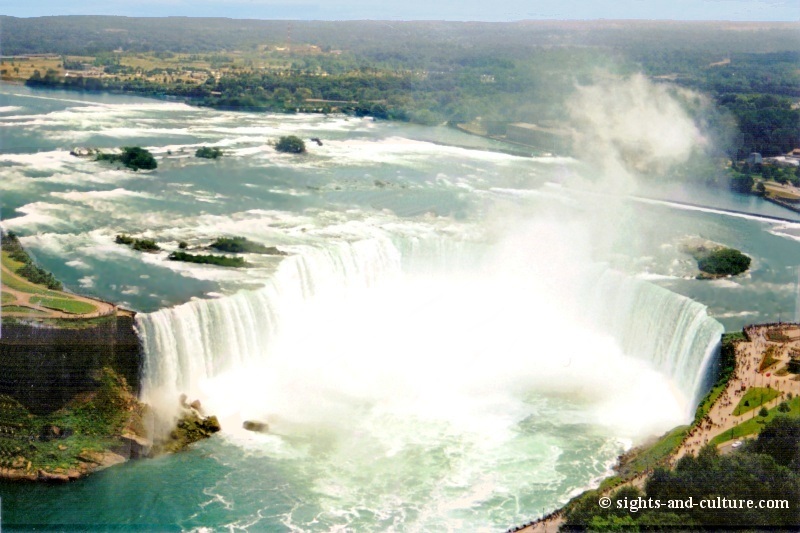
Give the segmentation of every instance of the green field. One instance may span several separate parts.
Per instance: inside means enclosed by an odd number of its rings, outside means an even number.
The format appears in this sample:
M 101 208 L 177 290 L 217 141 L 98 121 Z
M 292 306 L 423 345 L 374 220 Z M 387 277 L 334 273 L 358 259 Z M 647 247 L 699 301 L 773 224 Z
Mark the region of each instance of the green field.
M 13 305 L 7 306 L 2 306 L 2 313 L 23 313 L 34 316 L 47 316 L 47 314 L 45 313 L 31 308 Z
M 761 405 L 770 401 L 779 395 L 779 392 L 773 389 L 761 387 L 754 387 L 747 390 L 745 394 L 741 399 L 739 403 L 733 411 L 733 416 L 738 416 L 746 412 L 761 406 Z
M 2 298 L 1 303 L 3 304 L 7 304 L 15 301 L 16 299 L 14 295 L 10 293 L 3 291 L 2 294 Z
M 745 436 L 759 433 L 763 427 L 765 423 L 779 415 L 783 415 L 795 417 L 800 417 L 800 395 L 786 402 L 790 405 L 790 411 L 786 413 L 782 413 L 778 411 L 777 406 L 768 410 L 768 416 L 764 418 L 756 416 L 719 435 L 712 439 L 711 444 L 716 446 L 725 442 Z
M 53 297 L 64 297 L 61 293 L 47 289 L 45 287 L 33 284 L 21 278 L 4 275 L 2 278 L 2 283 L 9 288 L 32 294 L 38 294 Z M 2 251 L 2 264 L 15 273 L 23 264 L 10 258 L 6 251 Z
M 73 314 L 83 314 L 95 312 L 98 309 L 93 305 L 82 301 L 60 298 L 32 297 L 29 302 L 48 308 Z

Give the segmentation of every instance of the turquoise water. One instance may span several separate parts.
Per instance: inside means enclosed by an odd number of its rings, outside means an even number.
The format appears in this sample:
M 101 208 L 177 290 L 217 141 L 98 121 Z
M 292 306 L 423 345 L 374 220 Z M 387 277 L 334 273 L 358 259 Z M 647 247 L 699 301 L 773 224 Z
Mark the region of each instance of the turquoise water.
M 333 116 L 286 116 L 222 112 L 145 99 L 4 87 L 0 93 L 2 225 L 19 233 L 25 246 L 72 290 L 116 301 L 140 312 L 138 325 L 148 348 L 143 398 L 169 413 L 180 391 L 198 398 L 223 420 L 223 433 L 182 454 L 122 465 L 66 486 L 0 485 L 4 527 L 59 524 L 71 529 L 200 529 L 405 531 L 502 529 L 552 510 L 582 488 L 598 480 L 626 445 L 685 420 L 714 337 L 725 327 L 795 317 L 799 225 L 664 204 L 600 197 L 571 188 L 586 170 L 570 158 L 519 157 L 499 152 L 500 144 L 450 130 Z M 198 250 L 220 235 L 241 235 L 291 254 L 285 258 L 250 255 L 251 268 L 236 270 L 171 262 L 165 257 L 182 239 Z M 678 250 L 681 241 L 695 235 L 738 248 L 753 257 L 753 271 L 742 277 L 711 282 L 695 280 L 694 262 Z M 754 198 L 688 186 L 628 192 L 768 216 L 795 218 L 792 213 Z M 72 146 L 113 147 L 138 144 L 149 147 L 160 163 L 155 173 L 137 173 L 70 156 Z M 276 153 L 268 143 L 287 133 L 323 139 L 301 158 Z M 156 239 L 166 251 L 142 255 L 112 242 L 120 232 Z M 272 435 L 257 435 L 238 430 L 247 417 L 270 420 Z M 192 157 L 198 145 L 220 146 L 227 154 L 216 162 Z M 676 331 L 692 339 L 684 346 L 672 342 Z M 650 340 L 635 335 L 649 327 Z

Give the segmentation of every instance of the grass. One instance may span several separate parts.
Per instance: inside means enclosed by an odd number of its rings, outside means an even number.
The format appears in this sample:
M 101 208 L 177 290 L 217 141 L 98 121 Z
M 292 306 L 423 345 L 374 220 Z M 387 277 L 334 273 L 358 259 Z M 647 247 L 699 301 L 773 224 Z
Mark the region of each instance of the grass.
M 764 418 L 760 417 L 756 417 L 741 423 L 730 430 L 726 431 L 712 439 L 711 444 L 716 446 L 725 442 L 745 436 L 759 433 L 763 427 L 765 423 L 780 415 L 785 415 L 795 417 L 800 417 L 800 396 L 797 396 L 787 402 L 790 407 L 790 411 L 786 413 L 779 412 L 777 406 L 768 410 L 768 416 Z
M 738 416 L 746 412 L 761 406 L 762 404 L 767 403 L 779 395 L 779 392 L 771 388 L 757 387 L 752 387 L 747 390 L 734 410 L 732 415 Z
M 73 314 L 85 314 L 97 311 L 96 306 L 83 301 L 60 298 L 32 297 L 29 302 L 48 308 Z
M 4 291 L 2 291 L 2 298 L 1 303 L 3 304 L 7 304 L 16 301 L 16 297 L 12 294 Z
M 89 318 L 58 318 L 48 319 L 47 323 L 55 327 L 62 329 L 86 329 L 96 327 L 102 324 L 114 321 L 116 321 L 116 314 L 111 314 L 105 316 Z
M 775 346 L 768 346 L 768 347 L 760 364 L 759 368 L 759 372 L 763 372 L 775 364 L 779 362 L 779 359 L 775 358 L 774 355 L 776 348 Z
M 41 311 L 26 307 L 14 305 L 4 305 L 1 310 L 5 313 L 25 313 L 34 316 L 47 316 L 47 314 Z
M 27 293 L 43 295 L 51 297 L 63 297 L 64 295 L 56 291 L 49 290 L 42 286 L 31 283 L 21 278 L 4 275 L 2 280 L 3 284 L 12 289 Z M 3 250 L 2 255 L 2 264 L 14 272 L 24 264 L 10 258 L 7 252 Z
M 724 333 L 723 336 L 723 342 L 729 342 L 746 341 L 748 340 L 746 336 L 743 331 L 734 331 L 736 332 Z
M 727 381 L 714 386 L 704 398 L 696 410 L 695 420 L 702 420 L 708 413 L 716 401 L 720 397 L 727 387 Z
M 630 460 L 625 463 L 620 472 L 623 477 L 628 477 L 645 471 L 665 461 L 678 447 L 689 430 L 689 426 L 679 426 L 660 437 L 655 443 L 645 446 L 634 452 Z

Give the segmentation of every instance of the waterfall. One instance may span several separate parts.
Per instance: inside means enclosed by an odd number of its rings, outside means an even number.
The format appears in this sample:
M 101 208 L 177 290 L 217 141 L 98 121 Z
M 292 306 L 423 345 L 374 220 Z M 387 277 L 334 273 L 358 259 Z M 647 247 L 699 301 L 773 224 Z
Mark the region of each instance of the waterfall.
M 709 367 L 724 329 L 720 323 L 708 316 L 706 306 L 646 281 L 635 279 L 605 268 L 593 280 L 594 289 L 586 292 L 590 294 L 590 308 L 597 325 L 616 339 L 625 354 L 649 361 L 670 378 L 683 393 L 692 412 L 699 401 L 706 392 Z
M 142 340 L 145 357 L 143 367 L 142 396 L 145 401 L 158 404 L 162 400 L 175 399 L 182 393 L 195 393 L 199 383 L 232 368 L 264 358 L 269 351 L 271 343 L 280 332 L 282 316 L 301 309 L 303 303 L 313 296 L 325 293 L 344 296 L 348 290 L 368 287 L 382 279 L 387 279 L 400 272 L 400 255 L 389 240 L 374 239 L 351 243 L 342 242 L 325 249 L 309 247 L 282 261 L 277 271 L 264 287 L 256 290 L 243 290 L 231 296 L 217 299 L 200 299 L 151 313 L 137 315 L 136 328 Z
M 269 360 L 276 341 L 289 321 L 296 331 L 308 310 L 310 300 L 323 296 L 344 301 L 355 291 L 363 291 L 385 282 L 401 280 L 417 271 L 444 270 L 449 277 L 451 268 L 464 268 L 470 255 L 484 256 L 487 248 L 479 246 L 460 247 L 411 239 L 373 238 L 359 241 L 330 244 L 327 248 L 306 248 L 283 260 L 275 274 L 259 290 L 241 291 L 229 297 L 193 301 L 175 307 L 137 316 L 137 329 L 143 342 L 145 355 L 142 384 L 143 401 L 154 404 L 174 403 L 180 393 L 196 394 L 201 383 L 234 368 L 262 365 Z M 644 360 L 668 377 L 685 397 L 688 417 L 704 392 L 706 373 L 723 329 L 721 325 L 707 315 L 705 306 L 648 282 L 631 278 L 595 264 L 581 274 L 583 283 L 575 283 L 571 290 L 582 304 L 586 319 L 601 334 L 611 337 L 625 355 Z M 509 323 L 518 308 L 492 301 L 493 288 L 481 290 L 473 284 L 482 282 L 479 275 L 463 285 L 463 292 L 482 292 L 484 300 L 474 301 L 478 314 L 491 306 L 505 306 L 509 319 L 498 322 Z M 560 313 L 558 304 L 519 288 L 518 301 L 538 302 L 553 307 L 543 313 Z M 437 258 L 435 266 L 424 265 L 420 257 L 432 250 L 452 255 L 448 261 Z M 322 335 L 311 325 L 307 325 L 307 336 Z M 508 331 L 501 327 L 496 334 L 508 336 Z M 376 345 L 376 351 L 392 353 Z

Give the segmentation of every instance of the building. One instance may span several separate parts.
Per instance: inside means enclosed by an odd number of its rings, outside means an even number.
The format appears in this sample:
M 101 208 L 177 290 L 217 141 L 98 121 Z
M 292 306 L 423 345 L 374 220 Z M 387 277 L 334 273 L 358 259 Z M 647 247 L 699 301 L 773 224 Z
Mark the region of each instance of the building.
M 754 152 L 749 155 L 747 159 L 747 163 L 752 164 L 762 164 L 763 160 L 763 159 L 760 153 L 759 153 Z

